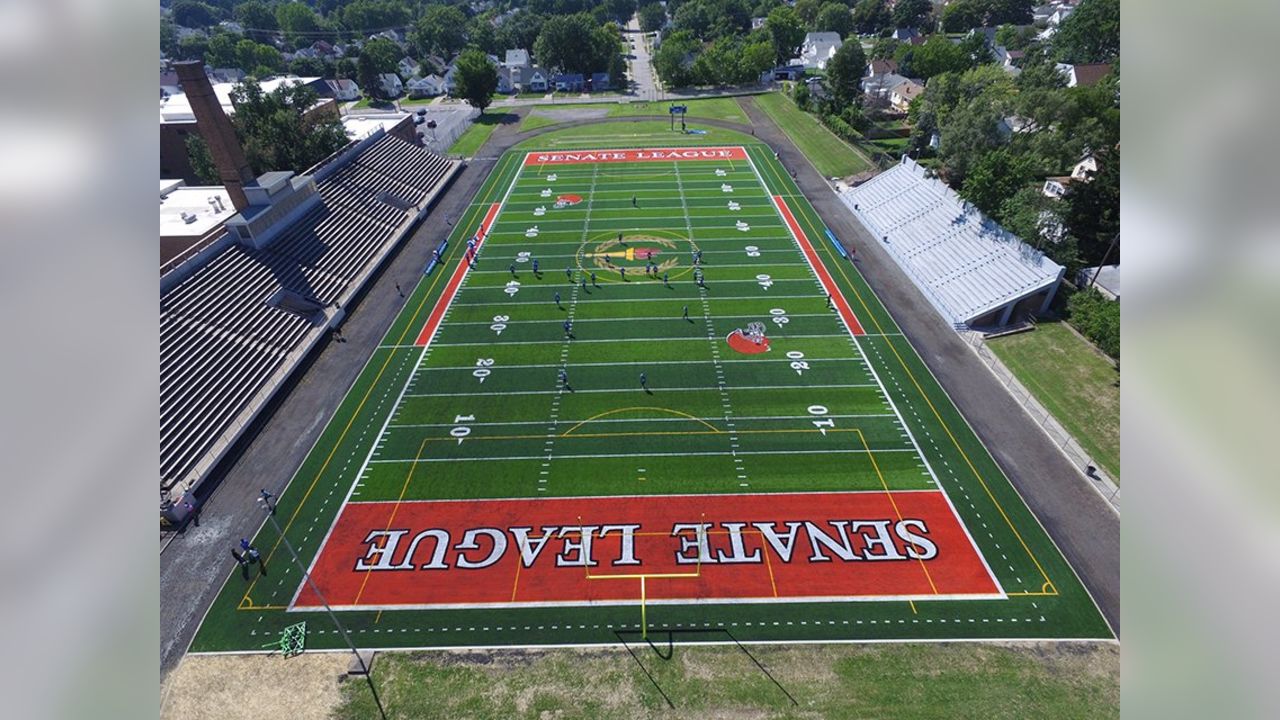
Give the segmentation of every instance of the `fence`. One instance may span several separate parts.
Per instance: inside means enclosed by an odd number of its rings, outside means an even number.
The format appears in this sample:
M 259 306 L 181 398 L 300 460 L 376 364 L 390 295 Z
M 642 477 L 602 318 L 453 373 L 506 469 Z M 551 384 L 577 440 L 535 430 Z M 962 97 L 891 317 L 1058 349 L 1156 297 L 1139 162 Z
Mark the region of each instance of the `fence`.
M 1091 456 L 1032 394 L 1017 379 L 998 357 L 986 345 L 983 334 L 975 331 L 959 332 L 961 338 L 996 377 L 1014 399 L 1086 479 L 1118 512 L 1120 507 L 1120 490 L 1117 484 L 1110 479 Z
M 425 124 L 416 126 L 421 134 L 425 148 L 432 152 L 444 156 L 453 144 L 471 125 L 476 117 L 480 116 L 480 111 L 472 106 L 464 111 L 455 111 L 447 114 L 443 113 L 428 113 L 427 120 L 436 119 L 438 126 L 433 130 L 426 128 Z

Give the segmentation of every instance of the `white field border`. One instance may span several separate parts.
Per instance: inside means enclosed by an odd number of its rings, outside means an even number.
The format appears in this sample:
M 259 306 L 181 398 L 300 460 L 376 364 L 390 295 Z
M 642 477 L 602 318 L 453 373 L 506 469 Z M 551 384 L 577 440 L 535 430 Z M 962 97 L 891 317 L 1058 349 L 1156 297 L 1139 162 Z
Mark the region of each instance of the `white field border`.
M 882 394 L 897 417 L 900 425 L 907 434 L 921 461 L 925 466 L 935 485 L 945 498 L 953 514 L 988 573 L 992 581 L 1000 591 L 1002 599 L 1007 599 L 1007 595 L 1001 583 L 992 570 L 984 554 L 977 544 L 948 494 L 943 484 L 916 440 L 912 431 L 885 387 L 873 365 L 854 332 L 845 321 L 844 316 L 837 314 L 862 357 L 867 359 L 866 365 L 874 378 Z M 748 161 L 754 171 L 760 187 L 770 199 L 780 220 L 792 236 L 797 252 L 809 262 L 809 256 L 805 254 L 785 217 L 770 193 L 752 158 L 748 155 Z M 837 294 L 843 296 L 838 287 L 826 288 L 833 296 Z M 810 261 L 810 268 L 815 278 L 821 285 L 821 279 Z M 813 247 L 816 261 L 821 263 L 821 258 L 817 257 L 817 248 Z M 820 242 L 821 238 L 815 238 L 811 242 Z M 836 280 L 832 277 L 833 285 Z
M 464 254 L 459 260 L 464 266 L 463 275 L 457 287 L 457 291 L 448 300 L 436 329 L 424 344 L 395 401 L 389 409 L 385 419 L 364 460 L 355 475 L 351 485 L 343 501 L 338 507 L 330 524 L 287 606 L 291 610 L 324 550 L 331 536 L 363 475 L 371 462 L 374 453 L 380 445 L 392 418 L 396 414 L 407 391 L 417 374 L 422 361 L 444 322 L 444 316 L 466 283 L 470 270 Z M 496 225 L 506 206 L 506 202 L 523 172 L 522 164 L 515 174 L 506 192 L 498 203 L 499 207 L 490 224 L 489 229 Z M 486 238 L 490 235 L 486 229 Z

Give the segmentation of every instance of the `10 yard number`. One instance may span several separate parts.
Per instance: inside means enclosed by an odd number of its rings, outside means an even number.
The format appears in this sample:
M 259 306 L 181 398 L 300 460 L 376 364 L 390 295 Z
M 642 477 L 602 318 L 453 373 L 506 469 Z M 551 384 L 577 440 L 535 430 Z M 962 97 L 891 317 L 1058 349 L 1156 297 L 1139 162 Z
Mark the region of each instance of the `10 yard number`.
M 815 427 L 825 436 L 828 429 L 835 428 L 835 420 L 827 417 L 828 409 L 822 405 L 812 405 L 807 408 L 807 412 L 812 416 L 817 416 L 822 419 L 811 420 Z

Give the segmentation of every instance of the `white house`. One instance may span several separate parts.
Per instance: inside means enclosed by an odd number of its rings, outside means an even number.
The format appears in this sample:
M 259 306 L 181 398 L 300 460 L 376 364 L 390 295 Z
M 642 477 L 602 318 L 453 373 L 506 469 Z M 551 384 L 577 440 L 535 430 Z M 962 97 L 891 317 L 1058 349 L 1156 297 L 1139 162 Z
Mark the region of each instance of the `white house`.
M 431 74 L 425 77 L 417 77 L 410 80 L 404 86 L 406 91 L 411 98 L 434 97 L 445 93 L 445 83 L 444 78 L 436 74 Z
M 419 75 L 418 71 L 419 67 L 418 63 L 407 56 L 400 59 L 397 66 L 397 70 L 402 77 L 409 78 L 413 78 Z
M 403 91 L 403 85 L 399 76 L 394 73 L 383 73 L 379 75 L 379 84 L 382 90 L 385 95 L 392 98 L 399 97 Z
M 809 69 L 825 70 L 826 64 L 842 45 L 842 40 L 839 34 L 834 32 L 809 32 L 805 37 L 800 56 L 794 63 L 803 65 Z
M 509 68 L 523 68 L 531 65 L 530 54 L 526 49 L 508 49 L 505 54 L 505 59 L 502 64 Z
M 1098 171 L 1098 162 L 1094 155 L 1090 154 L 1086 156 L 1074 166 L 1071 174 L 1072 180 L 1087 182 L 1092 179 L 1090 176 Z
M 353 80 L 347 79 L 332 79 L 324 81 L 330 89 L 335 100 L 342 101 L 348 101 L 357 100 L 360 96 L 360 90 L 357 84 Z
M 907 79 L 893 87 L 890 92 L 890 104 L 897 110 L 901 112 L 907 112 L 911 101 L 924 92 L 924 86 L 911 79 Z
M 1056 27 L 1060 26 L 1062 22 L 1074 12 L 1075 8 L 1067 5 L 1063 5 L 1056 8 L 1054 12 L 1047 18 L 1046 22 L 1051 27 Z

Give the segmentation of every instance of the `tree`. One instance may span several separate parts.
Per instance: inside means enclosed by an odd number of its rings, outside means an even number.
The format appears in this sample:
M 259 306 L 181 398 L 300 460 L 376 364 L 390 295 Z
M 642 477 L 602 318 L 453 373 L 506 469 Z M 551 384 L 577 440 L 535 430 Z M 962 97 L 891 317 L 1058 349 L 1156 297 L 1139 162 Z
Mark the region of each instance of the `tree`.
M 542 30 L 534 44 L 534 53 L 541 65 L 557 68 L 564 72 L 587 74 L 606 70 L 610 62 L 610 56 L 619 52 L 619 43 L 615 30 L 597 25 L 588 13 L 579 13 L 574 15 L 549 17 L 543 25 Z
M 181 60 L 203 60 L 208 64 L 207 55 L 209 42 L 209 38 L 205 36 L 197 34 L 193 34 L 186 37 L 178 42 L 176 53 L 176 57 Z
M 294 47 L 309 45 L 317 39 L 316 33 L 321 29 L 320 19 L 309 6 L 301 2 L 287 2 L 276 7 L 275 14 L 280 29 L 284 32 L 286 41 Z
M 1119 0 L 1084 0 L 1071 15 L 1062 22 L 1052 40 L 1053 47 L 1059 59 L 1065 62 L 1079 63 L 1109 62 L 1118 57 L 1120 49 L 1120 13 Z
M 794 7 L 796 13 L 807 27 L 813 27 L 819 13 L 822 7 L 822 0 L 796 0 Z
M 231 99 L 236 111 L 230 119 L 237 136 L 245 151 L 246 158 L 255 174 L 278 170 L 304 171 L 345 145 L 347 138 L 341 122 L 335 115 L 327 113 L 307 113 L 320 99 L 311 88 L 300 85 L 286 85 L 266 94 L 256 81 L 249 80 L 233 88 Z M 203 164 L 208 169 L 207 148 L 202 139 L 192 137 L 188 144 L 194 167 L 199 171 Z
M 826 86 L 838 108 L 854 104 L 861 94 L 861 80 L 865 72 L 867 61 L 860 44 L 855 38 L 844 42 L 827 64 Z
M 357 60 L 357 81 L 366 95 L 371 98 L 386 100 L 386 94 L 381 86 L 380 74 L 395 72 L 401 52 L 399 47 L 392 41 L 384 38 L 379 38 L 365 43 Z
M 947 72 L 962 72 L 978 64 L 979 57 L 975 57 L 975 50 L 971 42 L 982 43 L 981 37 L 975 35 L 960 44 L 955 44 L 942 35 L 934 34 L 924 43 L 920 45 L 900 44 L 895 57 L 899 63 L 901 75 L 926 79 Z M 989 59 L 990 55 L 983 46 L 979 51 Z
M 987 27 L 994 27 L 1005 24 L 1020 25 L 1026 25 L 1032 23 L 1033 15 L 1034 0 L 979 0 L 985 9 L 985 13 L 983 25 Z
M 858 33 L 865 34 L 877 33 L 891 25 L 892 21 L 891 13 L 884 0 L 860 0 L 854 8 L 852 14 L 854 28 Z
M 638 10 L 639 22 L 641 30 L 645 32 L 654 32 L 660 30 L 665 25 L 666 19 L 666 12 L 660 2 L 653 1 L 640 6 Z
M 775 47 L 777 61 L 781 64 L 797 57 L 805 36 L 804 25 L 793 8 L 782 6 L 771 11 L 767 17 L 765 27 L 772 39 Z
M 239 68 L 247 71 L 252 68 L 245 68 L 241 65 L 237 46 L 240 37 L 229 33 L 215 33 L 208 41 L 204 57 L 205 64 L 215 68 Z
M 176 34 L 176 27 L 173 22 L 167 19 L 162 19 L 160 23 L 160 48 L 162 53 L 170 58 L 177 55 L 179 47 Z
M 250 0 L 233 7 L 233 17 L 245 30 L 246 36 L 258 42 L 266 42 L 279 27 L 275 14 L 268 5 L 260 0 Z
M 1029 157 L 1017 153 L 1009 147 L 1002 147 L 984 155 L 970 168 L 959 193 L 985 213 L 997 220 L 1002 220 L 1002 211 L 1004 202 L 1036 178 L 1035 162 Z
M 194 0 L 177 0 L 171 6 L 173 22 L 180 26 L 190 28 L 204 28 L 216 24 L 219 13 L 217 9 L 205 3 Z
M 896 38 L 889 37 L 878 38 L 873 45 L 870 56 L 873 59 L 882 59 L 886 60 L 895 58 L 899 42 Z
M 1011 24 L 1003 24 L 996 30 L 995 43 L 1010 50 L 1026 50 L 1034 40 L 1036 33 L 1035 28 L 1028 26 L 1021 28 Z
M 497 30 L 492 24 L 491 13 L 486 13 L 472 18 L 467 26 L 466 33 L 469 45 L 474 46 L 487 53 L 499 53 L 507 49 L 499 43 Z
M 654 54 L 653 59 L 654 69 L 666 85 L 677 88 L 686 87 L 695 83 L 696 79 L 692 71 L 693 56 L 701 46 L 696 37 L 689 31 L 677 31 L 667 36 Z
M 925 26 L 925 22 L 932 11 L 932 3 L 928 0 L 898 0 L 892 11 L 892 23 L 899 28 L 921 28 Z
M 288 69 L 291 74 L 302 76 L 335 77 L 334 72 L 331 64 L 320 58 L 297 57 L 289 64 Z
M 544 20 L 543 16 L 527 11 L 521 11 L 510 17 L 499 29 L 497 41 L 502 48 L 523 49 L 532 48 L 541 31 Z
M 484 53 L 477 48 L 469 48 L 458 57 L 455 66 L 456 95 L 466 100 L 469 104 L 483 112 L 488 107 L 497 88 L 498 82 L 497 70 Z
M 941 15 L 941 22 L 944 32 L 953 33 L 966 32 L 973 28 L 982 26 L 985 18 L 985 8 L 981 6 L 982 0 L 956 0 L 944 8 Z
M 741 73 L 739 83 L 756 82 L 762 74 L 774 67 L 775 63 L 775 51 L 771 42 L 766 40 L 747 44 L 743 47 L 740 59 Z
M 836 2 L 828 2 L 822 6 L 814 22 L 813 26 L 815 31 L 837 32 L 842 38 L 848 37 L 853 28 L 853 23 L 850 9 L 842 3 Z
M 373 33 L 372 31 L 388 27 L 403 26 L 409 23 L 411 18 L 409 6 L 395 0 L 356 0 L 331 13 L 335 17 L 340 15 L 342 24 L 345 28 L 362 37 Z
M 637 5 L 636 0 L 604 0 L 601 6 L 607 18 L 616 21 L 621 24 L 626 24 L 632 15 L 636 13 Z
M 446 5 L 435 4 L 429 5 L 414 27 L 411 40 L 413 45 L 421 56 L 436 55 L 447 58 L 459 51 L 466 45 L 466 17 L 457 7 Z

